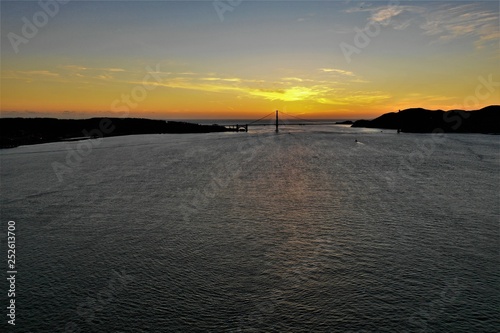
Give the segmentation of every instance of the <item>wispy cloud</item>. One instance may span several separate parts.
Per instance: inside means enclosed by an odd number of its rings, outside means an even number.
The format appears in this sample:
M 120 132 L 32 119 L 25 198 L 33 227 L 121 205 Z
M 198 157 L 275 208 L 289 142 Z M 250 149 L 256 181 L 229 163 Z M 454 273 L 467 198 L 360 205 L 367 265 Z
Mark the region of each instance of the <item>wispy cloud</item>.
M 283 81 L 288 81 L 303 82 L 304 80 L 304 79 L 296 77 L 287 77 L 280 79 Z
M 498 33 L 499 29 L 498 24 L 499 16 L 498 12 L 491 12 L 486 10 L 482 10 L 475 4 L 466 4 L 457 6 L 443 6 L 439 9 L 425 14 L 425 21 L 420 26 L 426 35 L 438 37 L 436 41 L 445 42 L 468 36 L 475 38 L 481 42 L 475 45 L 481 46 L 485 43 L 493 40 L 498 37 Z
M 498 26 L 490 25 L 492 26 L 486 26 L 481 29 L 483 30 L 481 33 L 475 43 L 476 47 L 480 49 L 481 48 L 490 43 L 496 43 L 497 46 L 500 39 L 500 30 Z M 497 53 L 497 57 L 500 56 Z
M 60 74 L 45 70 L 33 70 L 31 71 L 18 71 L 17 73 L 30 76 L 41 76 L 58 77 L 59 75 Z
M 326 73 L 334 73 L 343 75 L 347 76 L 351 76 L 354 77 L 355 75 L 353 72 L 345 70 L 332 68 L 320 68 L 319 71 Z
M 347 104 L 348 95 L 352 97 L 351 101 L 357 101 L 359 102 L 386 99 L 386 95 L 378 93 L 356 93 L 355 97 L 346 93 L 346 85 L 350 84 L 355 81 L 359 81 L 352 72 L 344 70 L 331 68 L 322 68 L 318 70 L 324 73 L 331 73 L 354 78 L 352 80 L 340 82 L 333 80 L 323 80 L 319 77 L 302 78 L 300 77 L 285 77 L 277 81 L 270 81 L 231 77 L 225 77 L 220 75 L 211 77 L 206 77 L 201 74 L 196 74 L 189 78 L 173 74 L 164 76 L 163 80 L 159 83 L 155 82 L 150 82 L 149 84 L 160 86 L 173 89 L 183 89 L 203 92 L 222 93 L 231 93 L 241 97 L 247 97 L 277 101 L 292 102 L 303 101 L 311 103 L 330 104 L 334 105 Z M 137 84 L 140 82 L 129 82 L 132 84 Z M 367 83 L 365 81 L 356 83 Z
M 394 17 L 397 16 L 403 12 L 403 8 L 401 7 L 387 7 L 373 12 L 371 18 L 372 21 L 384 24 L 386 22 L 387 22 Z
M 268 100 L 297 101 L 314 100 L 314 98 L 324 93 L 328 88 L 317 86 L 306 86 L 300 85 L 282 88 L 275 88 L 271 87 L 267 88 L 248 84 L 256 80 L 249 80 L 239 79 L 238 81 L 221 79 L 215 80 L 206 80 L 206 78 L 202 78 L 198 80 L 188 80 L 184 78 L 173 77 L 171 78 L 166 78 L 160 83 L 151 82 L 151 84 L 168 88 L 193 90 L 205 92 L 213 92 L 217 93 L 230 92 L 250 97 L 263 98 Z M 140 82 L 133 82 L 138 84 Z
M 427 6 L 409 5 L 375 6 L 364 4 L 348 9 L 344 12 L 351 13 L 365 12 L 368 14 L 367 21 L 376 24 L 398 30 L 404 30 L 408 28 L 412 25 L 422 30 L 424 35 L 432 37 L 434 43 L 439 42 L 449 42 L 460 38 L 469 37 L 474 39 L 474 44 L 479 48 L 488 43 L 498 41 L 499 31 L 499 12 L 482 8 L 481 3 L 452 4 L 438 4 L 434 3 Z
M 319 99 L 318 102 L 324 104 L 334 105 L 341 106 L 346 106 L 355 104 L 358 105 L 371 105 L 379 103 L 386 101 L 393 96 L 381 91 L 353 91 L 349 94 L 339 94 Z
M 125 75 L 115 75 L 119 71 L 98 69 L 75 65 L 58 67 L 58 73 L 49 70 L 15 71 L 8 73 L 9 77 L 17 79 L 45 81 L 49 80 L 54 82 L 65 83 L 77 82 L 81 84 L 132 85 L 149 85 L 171 89 L 180 89 L 214 93 L 230 93 L 236 96 L 274 101 L 295 102 L 301 101 L 311 103 L 342 105 L 350 101 L 360 102 L 378 100 L 385 98 L 382 94 L 360 93 L 354 95 L 346 94 L 346 89 L 349 84 L 364 83 L 353 72 L 335 68 L 320 68 L 317 72 L 302 76 L 291 76 L 273 80 L 268 80 L 231 76 L 214 73 L 170 72 L 164 71 L 156 72 L 162 80 L 141 81 L 141 77 L 133 72 L 123 71 L 127 73 L 133 73 L 132 77 Z M 337 77 L 342 77 L 342 80 L 331 80 L 332 76 Z
M 409 5 L 395 5 L 397 4 L 390 5 L 376 6 L 372 6 L 368 4 L 363 4 L 358 7 L 350 8 L 344 11 L 347 13 L 353 13 L 366 12 L 368 15 L 367 21 L 374 23 L 377 23 L 384 26 L 396 26 L 401 25 L 401 20 L 405 22 L 409 20 L 409 16 L 413 16 L 416 14 L 422 14 L 427 11 L 424 7 Z
M 61 79 L 59 73 L 54 72 L 47 70 L 40 70 L 20 71 L 16 71 L 10 70 L 8 71 L 2 71 L 1 75 L 2 79 L 19 80 L 29 82 L 36 81 L 34 80 L 43 81 L 52 81 Z
M 66 66 L 61 66 L 62 68 L 73 71 L 95 71 L 114 72 L 125 72 L 125 69 L 119 68 L 97 68 L 87 67 L 79 65 L 64 65 Z
M 211 77 L 202 77 L 204 78 L 200 78 L 200 80 L 205 81 L 215 81 L 232 82 L 240 82 L 243 80 L 239 78 L 229 78 Z
M 437 95 L 418 93 L 410 93 L 403 97 L 399 97 L 396 104 L 404 106 L 410 106 L 415 105 L 415 101 L 419 101 L 419 103 L 423 103 L 429 105 L 434 105 L 434 107 L 441 105 L 453 105 L 453 102 L 457 100 L 456 96 Z M 458 107 L 460 104 L 457 104 L 457 108 Z M 463 109 L 463 104 L 461 106 Z

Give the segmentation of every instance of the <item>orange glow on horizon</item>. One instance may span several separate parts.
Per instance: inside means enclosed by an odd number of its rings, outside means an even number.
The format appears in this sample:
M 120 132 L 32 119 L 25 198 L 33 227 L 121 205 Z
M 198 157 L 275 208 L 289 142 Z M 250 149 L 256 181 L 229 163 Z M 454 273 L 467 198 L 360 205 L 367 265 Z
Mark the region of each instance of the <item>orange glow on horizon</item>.
M 377 85 L 378 78 L 369 73 L 364 77 L 351 71 L 332 68 L 318 68 L 291 76 L 267 75 L 259 78 L 191 71 L 187 72 L 173 69 L 149 72 L 133 66 L 92 68 L 79 65 L 54 65 L 46 64 L 26 69 L 26 64 L 20 63 L 21 68 L 12 67 L 2 71 L 0 116 L 75 118 L 104 117 L 137 117 L 161 119 L 256 119 L 276 109 L 306 119 L 371 119 L 385 113 L 410 108 L 420 107 L 430 109 L 479 109 L 490 104 L 500 104 L 499 94 L 491 94 L 472 105 L 465 103 L 468 94 L 475 91 L 479 83 L 474 77 L 468 82 L 455 81 L 453 77 L 440 86 L 428 85 L 426 77 L 416 76 L 410 86 L 398 85 L 396 78 L 383 86 Z M 399 73 L 384 72 L 384 77 L 390 77 Z
M 2 6 L 2 28 L 0 76 L 0 116 L 76 118 L 103 117 L 139 117 L 161 119 L 256 119 L 277 109 L 305 119 L 372 119 L 385 113 L 410 108 L 475 110 L 490 105 L 500 105 L 498 61 L 499 57 L 498 4 L 489 0 L 463 4 L 452 1 L 438 2 L 417 2 L 394 10 L 381 3 L 361 7 L 348 1 L 298 2 L 291 6 L 283 2 L 257 2 L 237 8 L 223 23 L 205 2 L 164 1 L 147 3 L 130 1 L 125 7 L 112 2 L 70 2 L 33 36 L 17 43 L 7 36 L 11 32 L 23 34 L 23 16 L 31 18 L 41 8 L 37 1 L 6 1 Z M 370 22 L 381 28 L 362 44 L 359 30 Z

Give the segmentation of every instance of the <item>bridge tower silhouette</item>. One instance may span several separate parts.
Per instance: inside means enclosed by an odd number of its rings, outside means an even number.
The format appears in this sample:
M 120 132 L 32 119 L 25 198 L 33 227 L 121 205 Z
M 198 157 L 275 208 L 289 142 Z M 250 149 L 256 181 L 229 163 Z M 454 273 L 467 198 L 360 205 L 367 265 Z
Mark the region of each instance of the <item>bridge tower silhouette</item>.
M 279 122 L 278 117 L 278 113 L 279 113 L 277 109 L 276 111 L 276 116 L 275 127 L 276 125 L 275 130 L 276 134 L 277 133 L 279 132 L 278 125 Z
M 306 119 L 295 116 L 282 111 L 277 110 L 268 114 L 263 117 L 243 125 L 238 124 L 236 125 L 225 125 L 225 127 L 238 132 L 245 131 L 243 132 L 248 132 L 248 126 L 268 126 L 270 125 L 275 126 L 275 132 L 278 133 L 279 131 L 279 125 L 283 126 L 286 125 L 282 121 L 280 125 L 280 119 L 279 115 L 280 113 L 287 116 L 285 117 L 285 121 L 289 118 L 286 117 L 295 118 L 291 119 L 296 121 L 292 123 L 288 122 L 287 121 L 286 126 L 292 126 L 315 125 L 327 125 L 336 124 L 336 121 L 322 121 Z M 274 112 L 275 116 L 275 122 L 269 122 Z M 268 123 L 262 123 L 263 119 L 268 119 Z

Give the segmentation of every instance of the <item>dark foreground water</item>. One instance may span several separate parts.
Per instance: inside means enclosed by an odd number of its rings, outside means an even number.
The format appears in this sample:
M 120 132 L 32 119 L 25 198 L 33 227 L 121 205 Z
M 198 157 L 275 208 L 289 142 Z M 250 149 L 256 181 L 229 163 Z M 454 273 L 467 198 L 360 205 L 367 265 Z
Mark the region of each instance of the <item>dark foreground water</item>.
M 16 328 L 7 327 L 6 309 L 2 313 L 2 326 L 19 332 L 499 332 L 500 286 L 499 258 L 500 148 L 498 135 L 398 135 L 391 131 L 358 130 L 337 126 L 288 128 L 276 135 L 267 128 L 254 132 L 199 135 L 153 135 L 110 138 L 98 141 L 45 144 L 1 151 L 1 192 L 2 252 L 6 253 L 7 220 L 16 221 Z M 1 288 L 5 296 L 8 287 L 5 278 Z M 8 305 L 4 295 L 2 308 Z

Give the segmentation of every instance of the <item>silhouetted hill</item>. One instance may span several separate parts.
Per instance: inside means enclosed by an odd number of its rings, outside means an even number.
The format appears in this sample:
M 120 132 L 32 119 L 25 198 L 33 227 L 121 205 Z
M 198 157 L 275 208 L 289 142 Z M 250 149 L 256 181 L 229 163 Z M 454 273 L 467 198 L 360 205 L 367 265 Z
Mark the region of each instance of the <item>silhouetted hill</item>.
M 212 125 L 202 125 L 184 122 L 180 122 L 144 119 L 136 118 L 96 118 L 76 120 L 68 119 L 42 118 L 0 118 L 0 148 L 7 148 L 16 146 L 95 137 L 103 137 L 127 135 L 142 134 L 183 133 L 204 133 L 229 131 L 224 126 Z
M 479 110 L 473 111 L 454 110 L 448 111 L 437 110 L 433 111 L 420 108 L 407 109 L 399 112 L 394 112 L 385 114 L 373 120 L 358 120 L 351 127 L 381 128 L 386 129 L 399 129 L 403 132 L 424 133 L 438 132 L 455 133 L 500 133 L 500 105 L 492 105 Z

